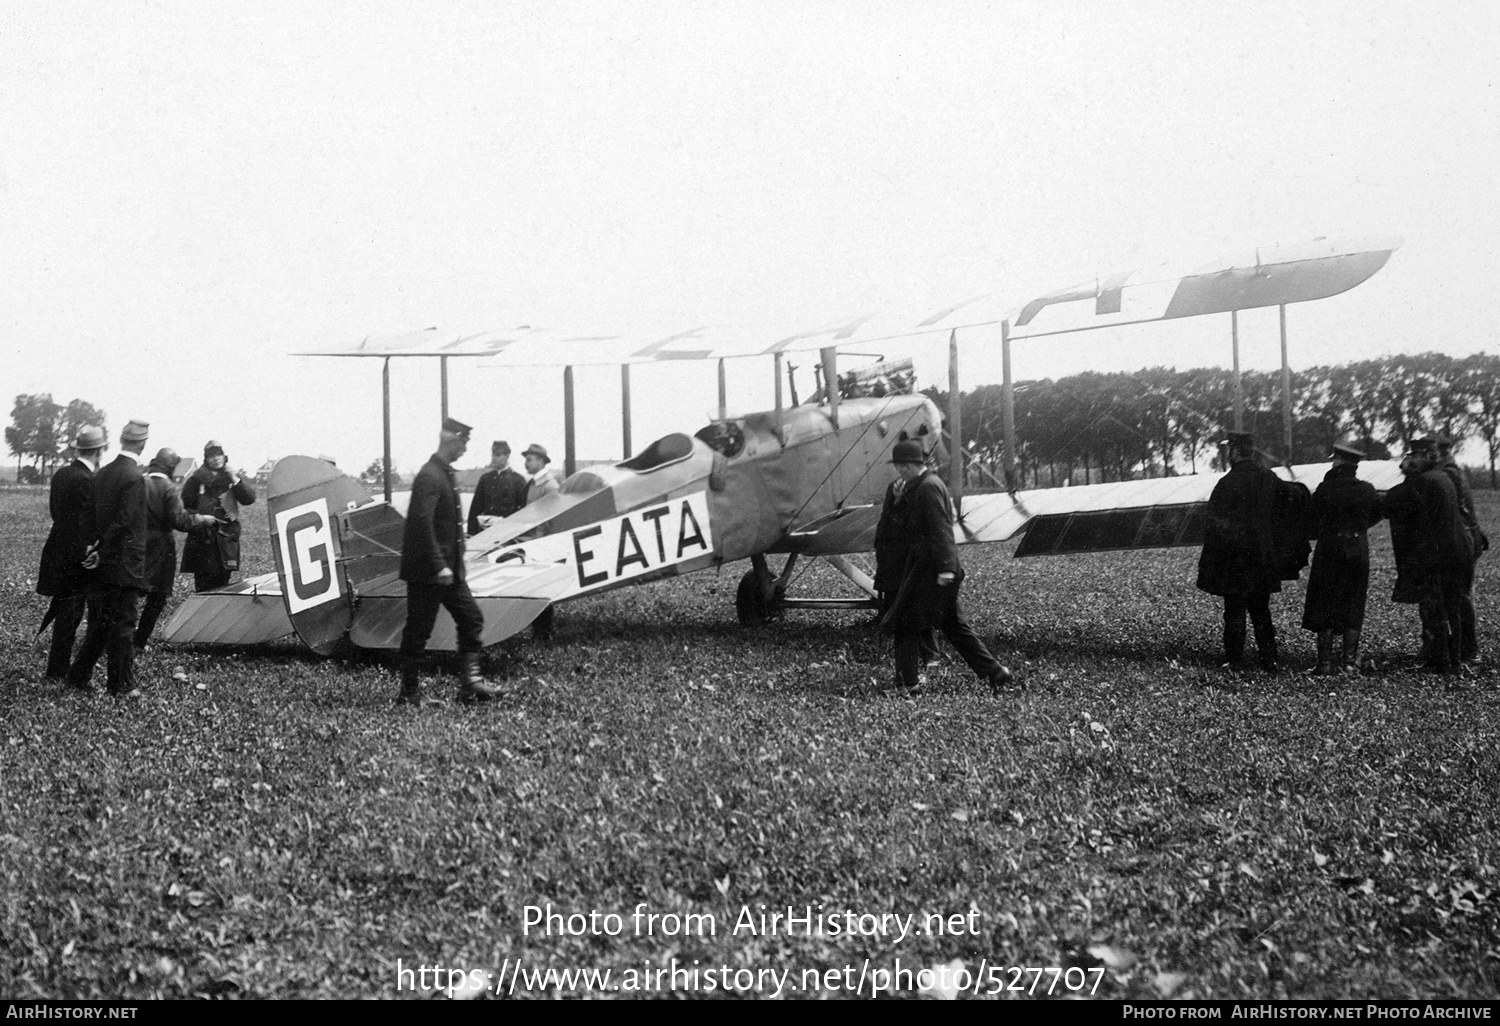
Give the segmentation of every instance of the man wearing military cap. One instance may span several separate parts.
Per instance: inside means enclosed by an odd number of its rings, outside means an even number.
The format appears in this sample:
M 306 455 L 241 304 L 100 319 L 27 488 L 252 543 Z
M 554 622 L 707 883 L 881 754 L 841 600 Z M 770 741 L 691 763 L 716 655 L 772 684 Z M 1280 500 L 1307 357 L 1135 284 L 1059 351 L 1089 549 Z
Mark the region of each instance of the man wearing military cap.
M 1244 432 L 1228 432 L 1224 452 L 1232 467 L 1211 492 L 1196 585 L 1201 590 L 1224 598 L 1223 646 L 1225 666 L 1237 666 L 1244 654 L 1247 614 L 1253 627 L 1261 669 L 1273 673 L 1279 670 L 1277 640 L 1269 605 L 1270 595 L 1281 590 L 1285 562 L 1287 509 L 1294 503 L 1294 490 L 1258 461 L 1253 436 Z
M 145 480 L 147 517 L 146 558 L 146 595 L 133 640 L 137 649 L 145 649 L 161 614 L 173 591 L 176 573 L 176 550 L 173 531 L 207 530 L 217 526 L 217 520 L 211 515 L 187 513 L 173 477 L 181 460 L 175 450 L 164 446 L 152 459 L 147 469 Z
M 511 515 L 526 505 L 527 480 L 509 467 L 510 449 L 507 441 L 499 440 L 492 443 L 491 468 L 480 478 L 471 501 L 468 519 L 468 532 L 470 536 L 477 534 L 488 525 L 480 518 L 503 518 Z
M 1464 646 L 1464 630 L 1461 602 L 1465 576 L 1472 573 L 1473 544 L 1460 516 L 1457 488 L 1440 467 L 1438 443 L 1433 437 L 1411 442 L 1401 465 L 1405 480 L 1388 493 L 1381 508 L 1391 523 L 1393 548 L 1397 564 L 1397 579 L 1392 601 L 1417 603 L 1422 623 L 1426 666 L 1440 672 L 1455 672 L 1461 663 Z
M 1373 486 L 1357 478 L 1358 465 L 1365 455 L 1354 447 L 1343 443 L 1332 446 L 1333 465 L 1313 496 L 1309 521 L 1317 542 L 1307 586 L 1302 627 L 1316 633 L 1318 657 L 1315 673 L 1322 675 L 1356 669 L 1368 588 L 1369 566 L 1368 529 L 1381 519 L 1379 498 Z M 1332 654 L 1336 637 L 1342 640 L 1342 658 L 1336 663 Z
M 93 546 L 83 565 L 93 571 L 89 599 L 89 626 L 66 677 L 69 683 L 80 690 L 91 690 L 90 679 L 99 655 L 106 654 L 106 689 L 118 698 L 139 696 L 134 673 L 134 636 L 141 594 L 146 590 L 146 505 L 142 455 L 149 432 L 149 424 L 132 419 L 120 433 L 121 451 L 114 461 L 100 469 L 93 479 Z
M 46 675 L 49 680 L 63 681 L 69 669 L 78 628 L 84 616 L 89 579 L 83 564 L 92 535 L 93 481 L 107 440 L 104 430 L 97 426 L 84 426 L 74 440 L 75 459 L 52 475 L 49 501 L 52 526 L 43 548 L 36 590 L 51 599 L 38 634 L 51 622 L 52 632 Z
M 426 705 L 419 678 L 420 662 L 433 629 L 439 608 L 446 608 L 455 622 L 463 680 L 457 697 L 463 702 L 492 700 L 498 689 L 484 680 L 479 668 L 483 616 L 465 580 L 463 519 L 452 463 L 465 453 L 472 428 L 451 417 L 443 420 L 438 449 L 419 471 L 413 484 L 405 526 L 399 576 L 407 585 L 407 610 L 399 657 L 401 681 L 398 703 Z

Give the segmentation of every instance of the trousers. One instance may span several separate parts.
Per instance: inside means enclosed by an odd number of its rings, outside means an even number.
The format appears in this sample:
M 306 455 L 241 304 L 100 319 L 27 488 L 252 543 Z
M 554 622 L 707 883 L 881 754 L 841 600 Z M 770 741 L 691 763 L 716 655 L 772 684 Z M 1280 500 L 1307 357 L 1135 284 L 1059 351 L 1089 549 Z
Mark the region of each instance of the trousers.
M 407 615 L 400 648 L 400 656 L 409 659 L 421 658 L 436 621 L 439 608 L 446 608 L 455 621 L 459 653 L 476 653 L 482 650 L 481 637 L 483 626 L 483 615 L 474 599 L 466 581 L 460 579 L 449 585 L 407 582 Z

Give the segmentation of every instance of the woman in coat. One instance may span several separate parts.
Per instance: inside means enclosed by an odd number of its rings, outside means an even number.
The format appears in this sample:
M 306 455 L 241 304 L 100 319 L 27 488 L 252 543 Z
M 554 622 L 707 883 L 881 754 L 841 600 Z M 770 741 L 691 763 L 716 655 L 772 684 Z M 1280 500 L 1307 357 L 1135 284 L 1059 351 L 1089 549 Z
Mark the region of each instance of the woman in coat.
M 1365 454 L 1350 446 L 1341 444 L 1333 446 L 1333 465 L 1314 495 L 1310 519 L 1317 541 L 1308 582 L 1302 627 L 1317 634 L 1318 659 L 1314 674 L 1325 675 L 1337 672 L 1333 656 L 1335 636 L 1342 634 L 1342 657 L 1337 665 L 1348 671 L 1356 668 L 1370 573 L 1367 530 L 1382 518 L 1379 500 L 1374 486 L 1357 478 L 1358 464 Z

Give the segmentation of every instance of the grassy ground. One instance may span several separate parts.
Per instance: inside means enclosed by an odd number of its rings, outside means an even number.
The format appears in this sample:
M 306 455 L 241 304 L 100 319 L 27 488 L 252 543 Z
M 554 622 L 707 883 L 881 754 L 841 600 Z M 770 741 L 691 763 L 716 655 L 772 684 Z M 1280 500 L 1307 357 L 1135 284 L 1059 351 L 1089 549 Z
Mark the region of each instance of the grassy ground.
M 29 635 L 44 606 L 30 590 L 47 517 L 40 491 L 0 491 L 0 996 L 234 996 L 287 997 L 396 995 L 397 967 L 610 969 L 615 973 L 665 966 L 791 971 L 790 990 L 812 969 L 913 968 L 943 964 L 1093 968 L 1099 997 L 1500 996 L 1499 680 L 1489 668 L 1456 682 L 1405 672 L 1336 679 L 1218 672 L 1216 602 L 1192 589 L 1195 550 L 1012 561 L 1007 546 L 966 549 L 970 615 L 1025 680 L 1026 689 L 995 698 L 950 662 L 915 699 L 873 693 L 892 674 L 888 653 L 859 614 L 798 614 L 764 631 L 736 627 L 731 602 L 740 568 L 586 600 L 559 610 L 557 644 L 516 643 L 487 653 L 486 668 L 512 692 L 490 708 L 395 709 L 395 676 L 382 660 L 320 661 L 289 641 L 254 651 L 154 651 L 141 660 L 148 697 L 128 705 L 43 684 Z M 740 912 L 810 905 L 837 912 L 976 914 L 974 935 L 841 937 L 731 932 Z M 1415 608 L 1390 605 L 1389 545 L 1379 528 L 1367 650 L 1387 663 L 1415 646 Z M 527 905 L 623 916 L 617 936 L 525 933 Z M 1305 669 L 1313 657 L 1297 583 L 1274 602 L 1290 662 Z M 644 935 L 630 915 L 643 902 L 647 913 L 712 914 L 714 936 Z M 1493 555 L 1480 565 L 1481 617 L 1497 607 Z M 261 530 L 247 531 L 249 571 L 268 567 L 268 546 Z M 1486 492 L 1484 514 L 1500 538 L 1500 508 Z M 526 981 L 515 992 L 557 991 L 557 981 Z M 193 683 L 169 680 L 180 663 Z

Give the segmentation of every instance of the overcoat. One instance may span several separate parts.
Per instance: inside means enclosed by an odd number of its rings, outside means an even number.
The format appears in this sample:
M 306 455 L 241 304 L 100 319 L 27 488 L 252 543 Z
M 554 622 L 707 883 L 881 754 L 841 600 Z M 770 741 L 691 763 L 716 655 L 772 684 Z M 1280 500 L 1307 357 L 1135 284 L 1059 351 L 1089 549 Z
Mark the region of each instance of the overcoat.
M 896 596 L 882 623 L 882 630 L 891 634 L 918 633 L 941 627 L 964 573 L 959 561 L 953 533 L 953 515 L 951 499 L 942 479 L 928 469 L 922 475 L 906 484 L 899 499 L 889 507 L 890 521 L 886 522 L 887 510 L 883 508 L 881 525 L 877 527 L 877 537 L 905 538 L 905 555 L 901 579 Z M 937 581 L 938 574 L 945 572 L 955 573 L 953 586 L 940 586 Z
M 1332 467 L 1313 496 L 1310 518 L 1317 543 L 1307 586 L 1302 627 L 1309 630 L 1361 630 L 1366 606 L 1369 575 L 1369 552 L 1367 530 L 1381 519 L 1380 500 L 1372 484 L 1357 479 L 1357 465 L 1345 464 Z
M 36 591 L 42 596 L 64 597 L 82 594 L 87 590 L 88 573 L 80 566 L 93 536 L 93 470 L 79 459 L 57 470 L 52 479 L 49 502 L 52 525 L 42 550 Z
M 176 485 L 163 472 L 148 473 L 145 480 L 147 514 L 146 561 L 147 590 L 168 595 L 172 593 L 174 586 L 176 549 L 173 531 L 189 532 L 192 521 L 185 509 Z
M 147 527 L 145 482 L 142 467 L 123 452 L 112 462 L 102 467 L 94 477 L 94 517 L 100 563 L 94 574 L 93 587 L 103 589 L 128 587 L 147 591 L 145 551 Z
M 899 588 L 905 574 L 909 535 L 898 526 L 899 517 L 896 508 L 907 496 L 905 482 L 898 478 L 887 487 L 874 539 L 874 552 L 876 560 L 876 572 L 873 583 L 877 592 L 893 595 Z
M 1444 574 L 1465 572 L 1474 557 L 1473 541 L 1460 516 L 1457 489 L 1450 478 L 1438 467 L 1408 477 L 1388 493 L 1382 505 L 1382 512 L 1390 521 L 1397 576 L 1392 602 L 1418 603 L 1425 589 Z
M 1272 472 L 1252 459 L 1241 459 L 1215 487 L 1210 498 L 1196 584 L 1200 590 L 1217 595 L 1280 592 L 1286 558 L 1280 538 L 1289 505 L 1285 484 Z
M 429 584 L 444 568 L 452 570 L 455 580 L 463 580 L 465 540 L 462 528 L 461 506 L 451 465 L 438 454 L 433 454 L 414 479 L 405 525 L 399 576 L 401 580 Z
M 240 560 L 240 539 L 239 506 L 254 503 L 256 496 L 254 488 L 243 476 L 236 485 L 233 476 L 227 469 L 215 470 L 203 464 L 189 476 L 182 489 L 181 500 L 186 510 L 197 514 L 214 516 L 219 522 L 215 526 L 192 531 L 185 540 L 181 573 L 215 574 L 238 569 Z

